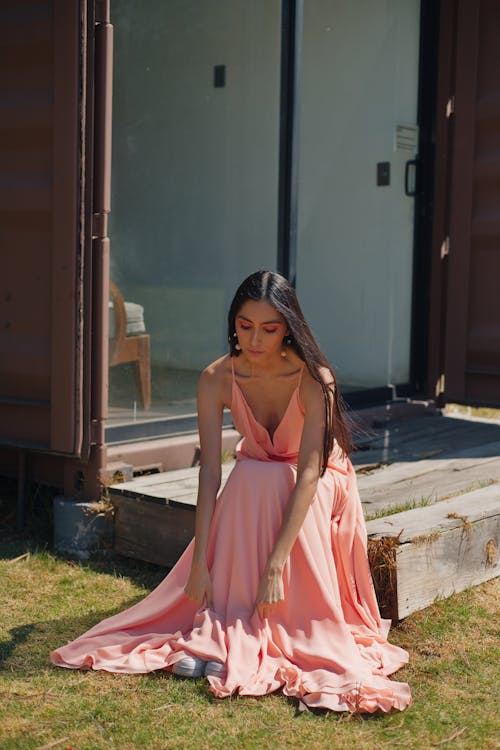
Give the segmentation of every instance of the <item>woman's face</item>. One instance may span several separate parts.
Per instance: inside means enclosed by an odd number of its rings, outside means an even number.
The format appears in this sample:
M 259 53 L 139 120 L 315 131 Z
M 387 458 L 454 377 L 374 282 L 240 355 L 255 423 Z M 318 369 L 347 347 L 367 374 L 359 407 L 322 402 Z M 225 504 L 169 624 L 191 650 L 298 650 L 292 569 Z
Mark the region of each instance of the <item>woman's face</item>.
M 264 300 L 259 301 L 247 300 L 237 313 L 235 321 L 236 332 L 242 352 L 252 361 L 263 362 L 280 355 L 283 347 L 282 341 L 284 336 L 288 333 L 285 319 L 274 307 Z

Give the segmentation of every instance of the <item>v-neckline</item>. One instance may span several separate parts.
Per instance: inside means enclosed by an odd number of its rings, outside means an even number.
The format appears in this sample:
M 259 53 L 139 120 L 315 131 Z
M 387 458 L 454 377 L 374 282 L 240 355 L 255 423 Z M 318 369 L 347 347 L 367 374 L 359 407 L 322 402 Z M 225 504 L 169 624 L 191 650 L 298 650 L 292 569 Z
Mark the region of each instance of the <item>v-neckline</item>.
M 234 372 L 234 362 L 233 364 L 233 382 L 237 387 L 246 406 L 253 420 L 266 434 L 272 446 L 275 447 L 274 442 L 274 437 L 281 426 L 290 408 L 292 401 L 296 394 L 300 386 L 303 371 L 305 364 L 304 362 L 299 373 L 299 380 L 291 395 L 285 410 L 278 424 L 273 432 L 272 437 L 269 431 L 255 416 L 239 384 L 236 379 L 236 376 Z

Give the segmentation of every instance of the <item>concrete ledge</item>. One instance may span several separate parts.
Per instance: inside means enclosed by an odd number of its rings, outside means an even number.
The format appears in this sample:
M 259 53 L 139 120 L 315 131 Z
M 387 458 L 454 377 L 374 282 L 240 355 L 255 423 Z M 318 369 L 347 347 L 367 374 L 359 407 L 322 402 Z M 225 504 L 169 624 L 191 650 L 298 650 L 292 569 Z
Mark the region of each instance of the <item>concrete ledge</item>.
M 75 499 L 58 496 L 53 499 L 54 527 L 53 541 L 55 550 L 74 556 L 81 560 L 88 560 L 93 553 L 98 552 L 103 554 L 110 553 L 113 548 L 114 525 L 112 519 L 101 510 L 98 503 L 92 502 L 75 501 Z

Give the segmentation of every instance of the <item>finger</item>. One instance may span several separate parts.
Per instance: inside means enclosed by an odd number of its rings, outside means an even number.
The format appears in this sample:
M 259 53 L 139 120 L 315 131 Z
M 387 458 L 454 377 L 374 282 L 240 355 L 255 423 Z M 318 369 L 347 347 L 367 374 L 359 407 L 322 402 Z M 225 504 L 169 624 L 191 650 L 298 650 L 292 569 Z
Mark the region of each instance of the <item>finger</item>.
M 267 604 L 263 604 L 261 603 L 259 607 L 259 612 L 261 619 L 266 619 L 268 615 L 268 606 Z
M 207 606 L 208 608 L 212 608 L 213 604 L 213 597 L 211 588 L 207 589 L 205 597 L 206 599 Z

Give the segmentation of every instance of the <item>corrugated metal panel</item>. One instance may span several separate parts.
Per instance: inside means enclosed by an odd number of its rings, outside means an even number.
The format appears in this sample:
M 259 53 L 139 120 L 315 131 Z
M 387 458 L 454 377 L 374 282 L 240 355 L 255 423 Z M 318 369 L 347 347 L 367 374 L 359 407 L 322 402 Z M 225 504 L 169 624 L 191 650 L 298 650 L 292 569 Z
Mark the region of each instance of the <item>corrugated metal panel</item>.
M 478 51 L 475 120 L 475 144 L 473 174 L 473 194 L 471 232 L 471 253 L 466 372 L 466 397 L 473 400 L 478 399 L 500 403 L 500 160 L 500 4 L 493 0 L 482 0 L 478 34 Z
M 0 441 L 5 444 L 32 446 L 63 453 L 78 454 L 81 442 L 81 354 L 79 350 L 81 293 L 80 210 L 79 170 L 80 150 L 79 78 L 80 74 L 80 2 L 59 0 L 3 2 L 0 8 L 0 239 L 1 257 L 0 280 Z
M 455 131 L 452 174 L 451 210 L 445 375 L 447 399 L 464 401 L 500 404 L 500 296 L 498 282 L 500 271 L 500 47 L 500 4 L 494 0 L 484 0 L 480 3 L 463 0 L 459 2 L 455 107 Z

